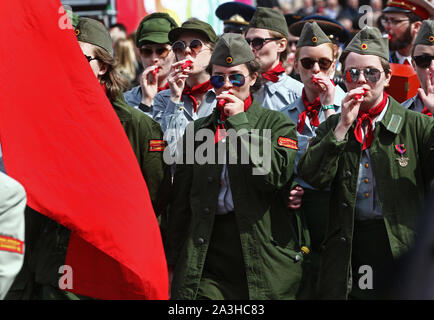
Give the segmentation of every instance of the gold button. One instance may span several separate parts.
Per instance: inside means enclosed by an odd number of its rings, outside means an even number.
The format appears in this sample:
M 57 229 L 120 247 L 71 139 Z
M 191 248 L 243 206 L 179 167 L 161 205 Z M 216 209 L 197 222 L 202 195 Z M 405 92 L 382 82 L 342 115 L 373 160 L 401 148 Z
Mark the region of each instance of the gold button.
M 369 168 L 369 163 L 366 163 L 365 166 L 365 168 Z
M 364 182 L 367 183 L 370 181 L 367 179 L 365 179 Z
M 301 249 L 302 252 L 307 255 L 308 254 L 310 253 L 310 249 L 308 247 L 304 246 L 302 246 Z
M 368 198 L 369 198 L 370 194 L 369 193 L 365 193 L 365 197 Z

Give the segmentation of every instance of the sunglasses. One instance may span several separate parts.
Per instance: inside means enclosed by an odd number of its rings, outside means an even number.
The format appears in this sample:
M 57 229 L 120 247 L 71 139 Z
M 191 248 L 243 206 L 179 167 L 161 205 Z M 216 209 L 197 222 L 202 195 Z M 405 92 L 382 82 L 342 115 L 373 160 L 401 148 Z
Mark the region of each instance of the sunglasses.
M 372 83 L 375 83 L 380 80 L 381 74 L 381 73 L 385 72 L 374 68 L 367 68 L 360 70 L 355 68 L 351 68 L 346 70 L 345 74 L 346 80 L 348 83 L 357 82 L 359 79 L 362 72 L 366 80 Z
M 332 64 L 334 62 L 326 58 L 322 58 L 318 59 L 318 60 L 307 57 L 300 60 L 301 64 L 302 65 L 304 69 L 311 69 L 317 62 L 321 70 L 328 70 Z
M 433 55 L 421 55 L 419 56 L 413 56 L 413 58 L 418 68 L 429 68 L 434 57 Z
M 411 20 L 407 19 L 400 19 L 390 18 L 382 17 L 380 18 L 380 22 L 383 26 L 390 25 L 397 25 L 402 22 L 409 21 Z
M 199 54 L 202 49 L 204 45 L 200 40 L 196 39 L 195 39 L 191 41 L 189 45 L 187 46 L 185 42 L 180 40 L 177 41 L 172 44 L 172 49 L 177 55 L 179 54 L 183 54 L 188 46 L 194 54 Z
M 166 47 L 159 47 L 154 51 L 152 48 L 148 47 L 141 47 L 140 50 L 141 55 L 145 56 L 143 57 L 148 57 L 152 56 L 155 51 L 156 55 L 160 57 L 161 58 L 166 58 L 169 53 L 170 49 Z
M 84 55 L 87 60 L 89 63 L 93 60 L 98 60 L 98 58 L 85 55 Z
M 258 38 L 250 39 L 246 38 L 247 43 L 254 49 L 256 50 L 260 50 L 264 46 L 265 42 L 272 41 L 280 40 L 282 38 Z
M 228 77 L 231 84 L 237 87 L 242 87 L 245 83 L 245 76 L 241 74 L 232 74 L 228 76 Z M 215 76 L 211 76 L 210 81 L 211 85 L 215 88 L 218 89 L 224 86 L 226 78 L 226 75 L 213 75 Z

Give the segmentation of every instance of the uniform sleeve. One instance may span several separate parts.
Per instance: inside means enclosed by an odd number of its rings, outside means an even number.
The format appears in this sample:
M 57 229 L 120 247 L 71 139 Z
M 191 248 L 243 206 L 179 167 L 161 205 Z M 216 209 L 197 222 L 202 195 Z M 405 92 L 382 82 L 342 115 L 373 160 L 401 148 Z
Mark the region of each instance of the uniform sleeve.
M 165 245 L 166 255 L 167 261 L 169 266 L 175 266 L 182 248 L 187 238 L 191 217 L 190 192 L 192 184 L 193 174 L 193 164 L 186 164 L 186 137 L 183 137 L 183 152 L 184 158 L 182 162 L 177 164 L 174 176 L 173 189 L 172 187 L 170 206 L 168 217 L 167 230 Z M 192 127 L 195 124 L 191 123 Z
M 334 133 L 335 125 L 333 125 L 339 115 L 331 117 L 324 122 L 320 124 L 316 132 L 316 136 L 312 141 L 307 150 L 302 156 L 298 164 L 298 175 L 304 180 L 312 186 L 316 188 L 320 189 L 327 188 L 336 175 L 339 163 L 339 159 L 343 152 L 348 139 L 348 132 L 343 141 L 337 141 L 336 137 Z
M 2 300 L 8 291 L 21 268 L 24 260 L 24 211 L 26 203 L 26 195 L 24 189 L 19 183 L 2 173 L 0 173 L 0 300 Z
M 248 155 L 251 166 L 243 166 L 244 170 L 250 170 L 245 175 L 259 188 L 266 189 L 270 191 L 282 188 L 290 183 L 294 170 L 295 161 L 298 149 L 297 144 L 297 137 L 294 123 L 289 118 L 282 114 L 277 112 L 267 113 L 264 125 L 260 125 L 265 129 L 254 128 L 249 121 L 246 113 L 242 112 L 227 119 L 228 125 L 228 129 L 232 128 L 238 133 L 241 146 L 241 158 L 242 164 L 244 155 Z M 231 158 L 231 147 L 231 140 L 229 137 L 229 155 Z
M 421 130 L 424 134 L 423 143 L 422 157 L 423 163 L 423 168 L 425 175 L 427 179 L 427 184 L 433 189 L 434 177 L 434 119 L 426 116 L 424 117 L 425 123 L 422 127 L 427 129 Z

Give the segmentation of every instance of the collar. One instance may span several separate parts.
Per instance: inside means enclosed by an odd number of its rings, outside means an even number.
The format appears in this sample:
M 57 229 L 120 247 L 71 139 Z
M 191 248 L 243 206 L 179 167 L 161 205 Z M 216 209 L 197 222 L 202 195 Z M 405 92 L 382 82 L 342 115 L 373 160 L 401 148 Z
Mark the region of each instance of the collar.
M 276 82 L 268 81 L 265 82 L 264 86 L 273 96 L 275 92 L 279 90 L 279 88 L 283 88 L 284 87 L 282 82 L 285 80 L 287 75 L 284 73 L 283 73 L 278 76 L 279 78 L 280 79 Z
M 405 60 L 407 60 L 411 66 L 411 56 L 405 56 L 401 55 L 398 51 L 395 51 L 396 56 L 398 60 L 399 65 L 400 64 L 403 64 Z
M 387 109 L 384 114 L 381 120 L 377 119 L 377 123 L 378 122 L 387 130 L 394 134 L 399 134 L 404 124 L 405 119 L 405 115 L 406 109 L 401 106 L 395 99 L 390 96 L 389 95 Z

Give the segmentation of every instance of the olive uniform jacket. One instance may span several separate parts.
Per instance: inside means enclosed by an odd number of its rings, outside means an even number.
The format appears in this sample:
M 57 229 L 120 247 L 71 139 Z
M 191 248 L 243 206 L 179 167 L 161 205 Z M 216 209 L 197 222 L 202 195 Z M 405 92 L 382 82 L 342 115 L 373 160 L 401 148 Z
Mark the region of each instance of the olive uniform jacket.
M 398 258 L 411 247 L 417 226 L 417 218 L 434 175 L 434 121 L 425 115 L 407 110 L 389 96 L 388 108 L 382 120 L 376 123 L 373 142 L 369 150 L 379 199 L 393 257 Z M 316 137 L 300 160 L 298 167 L 300 176 L 315 188 L 326 188 L 331 182 L 331 194 L 329 220 L 325 239 L 321 247 L 320 282 L 320 297 L 328 299 L 346 299 L 351 289 L 349 284 L 351 264 L 352 242 L 355 212 L 356 193 L 359 165 L 362 154 L 362 146 L 354 137 L 355 122 L 351 127 L 343 141 L 337 142 L 334 131 L 340 119 L 340 115 L 333 115 L 319 126 Z M 404 157 L 408 158 L 408 165 L 402 167 L 398 160 L 400 156 L 395 149 L 395 145 L 405 144 Z
M 249 152 L 249 164 L 227 164 L 236 220 L 238 226 L 250 299 L 292 299 L 296 297 L 302 275 L 302 256 L 300 249 L 303 242 L 301 221 L 295 213 L 287 208 L 288 186 L 292 182 L 295 159 L 297 153 L 295 124 L 282 113 L 266 109 L 254 100 L 248 110 L 228 118 L 224 123 L 226 130 L 246 130 L 237 141 L 238 149 L 246 137 L 251 138 L 254 134 L 253 129 L 271 129 L 270 148 L 269 152 L 271 160 L 270 170 L 264 175 L 253 175 L 252 170 L 257 159 Z M 166 251 L 169 267 L 175 267 L 171 294 L 173 299 L 195 299 L 200 282 L 215 218 L 220 187 L 220 180 L 223 164 L 195 164 L 178 164 L 175 172 L 173 197 L 169 214 L 169 223 L 166 246 Z M 216 108 L 210 116 L 195 121 L 188 126 L 184 138 L 184 148 L 190 130 L 196 133 L 201 129 L 210 129 L 214 134 L 221 112 Z M 226 155 L 230 154 L 230 144 L 226 141 Z M 198 141 L 193 148 L 198 151 Z M 236 155 L 240 160 L 240 150 Z M 217 149 L 212 139 L 212 146 Z

